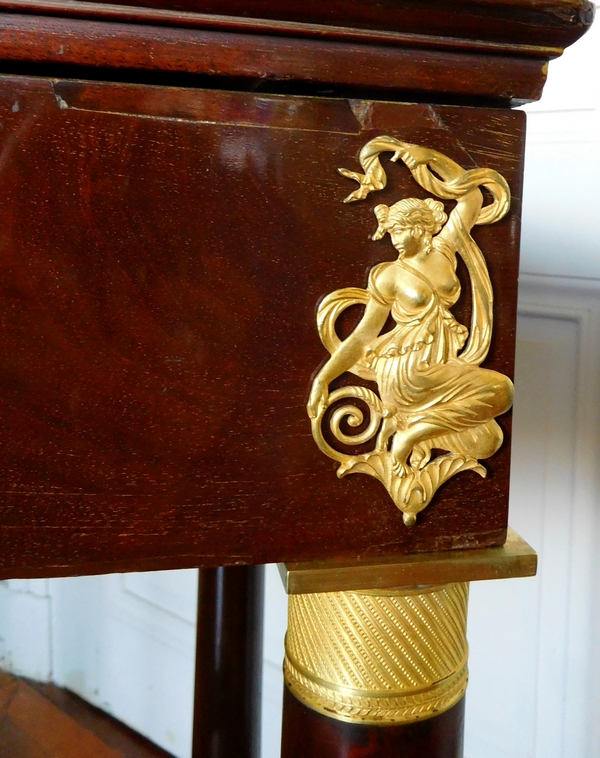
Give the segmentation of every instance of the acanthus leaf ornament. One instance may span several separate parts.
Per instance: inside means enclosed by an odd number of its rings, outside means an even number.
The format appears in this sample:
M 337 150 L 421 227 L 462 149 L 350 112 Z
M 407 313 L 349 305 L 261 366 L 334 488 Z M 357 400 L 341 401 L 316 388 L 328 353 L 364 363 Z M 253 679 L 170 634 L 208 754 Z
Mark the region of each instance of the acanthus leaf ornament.
M 364 174 L 339 168 L 340 174 L 360 184 L 343 202 L 359 201 L 386 186 L 387 178 L 379 157 L 382 152 L 393 152 L 392 161 L 403 161 L 420 187 L 440 199 L 456 201 L 448 216 L 441 200 L 405 198 L 389 206 L 377 205 L 374 210 L 379 225 L 372 238 L 378 240 L 389 234 L 398 254 L 396 261 L 385 261 L 371 268 L 367 288 L 350 287 L 332 292 L 318 306 L 317 325 L 320 338 L 331 356 L 313 381 L 308 407 L 314 439 L 322 452 L 339 463 L 338 477 L 351 473 L 369 474 L 383 483 L 409 527 L 416 522 L 416 515 L 430 503 L 439 486 L 460 471 L 473 470 L 485 478 L 487 470 L 478 462 L 496 453 L 504 438 L 495 418 L 512 406 L 513 385 L 507 376 L 481 367 L 491 343 L 493 291 L 485 259 L 470 232 L 474 225 L 495 223 L 508 212 L 511 192 L 503 176 L 490 168 L 465 169 L 442 153 L 382 135 L 368 142 L 359 153 Z M 460 298 L 460 285 L 456 274 L 457 254 L 464 260 L 471 282 L 472 310 L 470 329 L 458 322 L 450 310 Z M 353 305 L 364 306 L 364 314 L 353 332 L 342 342 L 334 326 L 342 311 Z M 356 445 L 375 441 L 372 451 L 354 456 L 334 449 L 323 436 L 324 416 L 332 408 L 327 420 L 333 437 L 343 444 Z M 346 372 L 377 384 L 377 391 L 356 384 L 329 392 L 329 383 Z M 366 422 L 360 406 L 338 403 L 346 400 L 359 401 L 370 409 L 365 429 L 356 435 L 345 435 L 342 424 L 355 428 Z M 490 192 L 493 202 L 483 206 L 482 185 Z M 391 330 L 381 333 L 390 313 L 395 324 Z

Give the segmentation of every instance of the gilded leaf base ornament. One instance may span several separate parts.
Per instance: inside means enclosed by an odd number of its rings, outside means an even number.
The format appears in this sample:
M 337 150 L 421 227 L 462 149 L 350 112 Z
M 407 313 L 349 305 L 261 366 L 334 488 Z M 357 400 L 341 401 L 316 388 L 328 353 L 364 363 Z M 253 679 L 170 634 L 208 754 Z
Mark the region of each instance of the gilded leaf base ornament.
M 429 504 L 440 485 L 461 471 L 472 470 L 485 477 L 486 471 L 479 461 L 493 455 L 503 443 L 502 430 L 494 419 L 512 406 L 513 385 L 507 376 L 480 366 L 489 351 L 492 332 L 493 291 L 484 256 L 471 235 L 473 225 L 495 223 L 509 211 L 510 189 L 502 175 L 486 167 L 467 170 L 439 152 L 382 135 L 368 142 L 361 150 L 360 161 L 364 174 L 339 168 L 340 174 L 360 184 L 343 202 L 361 200 L 386 186 L 387 178 L 379 154 L 392 151 L 392 162 L 402 160 L 420 186 L 439 199 L 456 202 L 448 216 L 441 200 L 406 198 L 391 205 L 377 205 L 374 210 L 379 225 L 371 239 L 378 240 L 389 234 L 398 255 L 395 261 L 383 261 L 370 270 L 367 289 L 351 287 L 333 291 L 318 305 L 317 330 L 330 357 L 313 381 L 308 407 L 314 439 L 322 452 L 340 463 L 337 476 L 362 472 L 382 481 L 408 526 L 415 524 L 417 515 Z M 462 294 L 456 272 L 457 254 L 463 259 L 470 277 L 472 309 L 470 330 L 456 320 L 451 310 Z M 343 342 L 336 332 L 336 320 L 345 309 L 356 304 L 364 307 L 363 318 Z M 373 450 L 354 456 L 331 447 L 323 435 L 324 421 L 335 439 L 344 445 L 360 445 L 374 441 Z M 330 383 L 346 372 L 376 384 L 378 392 L 357 384 L 329 391 Z M 343 427 L 367 426 L 356 434 L 345 434 Z M 489 191 L 493 201 L 484 206 L 481 186 Z M 382 332 L 390 314 L 394 323 L 392 330 Z M 370 412 L 365 422 L 364 406 Z

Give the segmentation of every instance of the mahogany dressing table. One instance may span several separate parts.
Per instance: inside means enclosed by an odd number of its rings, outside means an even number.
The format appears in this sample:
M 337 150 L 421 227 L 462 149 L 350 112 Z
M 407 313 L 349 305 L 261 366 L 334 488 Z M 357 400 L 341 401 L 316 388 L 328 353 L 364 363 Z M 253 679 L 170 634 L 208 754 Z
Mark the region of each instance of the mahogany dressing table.
M 526 543 L 508 530 L 510 427 L 525 117 L 514 106 L 540 98 L 549 61 L 581 36 L 593 20 L 589 0 L 417 0 L 336 1 L 142 0 L 125 3 L 0 0 L 0 144 L 2 151 L 0 270 L 1 541 L 0 579 L 201 567 L 194 756 L 257 756 L 262 564 L 278 561 L 291 599 L 285 669 L 283 758 L 397 755 L 460 758 L 464 696 L 467 679 L 465 631 L 468 581 L 534 574 L 536 556 Z

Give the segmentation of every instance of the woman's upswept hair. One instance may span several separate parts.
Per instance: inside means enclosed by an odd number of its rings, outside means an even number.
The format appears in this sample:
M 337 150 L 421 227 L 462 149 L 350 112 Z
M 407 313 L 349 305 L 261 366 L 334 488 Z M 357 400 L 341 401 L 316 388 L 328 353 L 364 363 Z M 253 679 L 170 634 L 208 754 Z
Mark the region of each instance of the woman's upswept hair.
M 384 204 L 378 205 L 373 209 L 378 221 L 378 227 L 372 237 L 373 241 L 380 239 L 396 225 L 414 228 L 419 228 L 430 238 L 440 231 L 447 219 L 443 204 L 436 200 L 429 198 L 422 200 L 414 198 L 406 198 L 395 203 L 390 207 Z

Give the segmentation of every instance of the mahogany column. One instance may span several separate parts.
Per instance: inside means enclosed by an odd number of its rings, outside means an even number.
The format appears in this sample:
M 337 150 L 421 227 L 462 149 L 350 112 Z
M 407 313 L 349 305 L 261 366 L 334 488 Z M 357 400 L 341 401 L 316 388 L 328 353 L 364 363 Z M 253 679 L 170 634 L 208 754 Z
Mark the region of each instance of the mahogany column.
M 260 725 L 264 566 L 226 567 L 199 570 L 198 616 L 193 746 L 192 758 L 258 758 L 260 750 Z
M 452 708 L 439 716 L 411 724 L 386 727 L 348 723 L 326 717 L 300 703 L 286 688 L 284 695 L 284 708 L 282 758 L 359 758 L 432 758 L 463 758 L 464 698 Z

